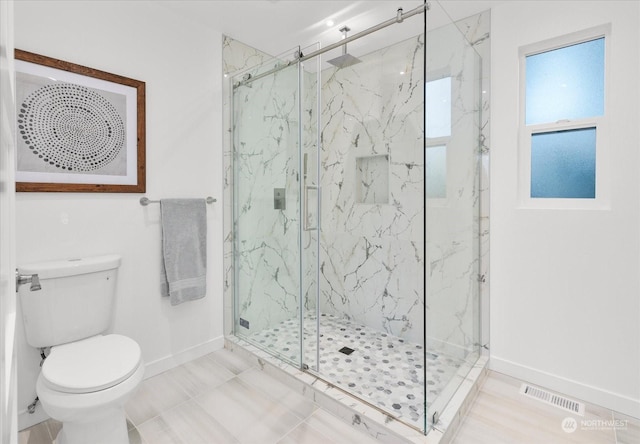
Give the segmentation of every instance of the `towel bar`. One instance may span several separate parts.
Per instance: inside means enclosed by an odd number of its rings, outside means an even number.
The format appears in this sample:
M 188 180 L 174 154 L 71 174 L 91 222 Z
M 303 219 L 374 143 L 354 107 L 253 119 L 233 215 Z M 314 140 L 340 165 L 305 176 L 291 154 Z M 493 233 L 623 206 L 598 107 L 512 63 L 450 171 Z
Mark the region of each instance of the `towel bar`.
M 139 202 L 142 206 L 146 206 L 152 203 L 158 203 L 161 201 L 159 200 L 151 200 L 146 197 L 142 197 Z M 210 196 L 209 195 L 206 199 L 206 203 L 209 204 L 216 202 L 218 200 Z

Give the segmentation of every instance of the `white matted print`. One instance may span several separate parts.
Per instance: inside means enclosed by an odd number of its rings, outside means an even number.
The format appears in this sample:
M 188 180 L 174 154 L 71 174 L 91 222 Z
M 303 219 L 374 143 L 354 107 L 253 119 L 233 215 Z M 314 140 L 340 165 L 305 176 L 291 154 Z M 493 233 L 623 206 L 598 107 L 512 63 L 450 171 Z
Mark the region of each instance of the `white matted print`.
M 144 192 L 144 82 L 134 80 L 34 54 L 16 51 L 17 158 L 16 177 L 18 191 L 75 191 Z

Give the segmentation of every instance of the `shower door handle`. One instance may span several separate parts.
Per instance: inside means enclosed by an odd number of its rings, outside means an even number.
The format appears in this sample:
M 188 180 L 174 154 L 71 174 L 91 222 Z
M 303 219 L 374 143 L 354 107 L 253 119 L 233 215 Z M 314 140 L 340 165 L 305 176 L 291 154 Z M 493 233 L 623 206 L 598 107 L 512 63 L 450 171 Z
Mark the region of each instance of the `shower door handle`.
M 315 194 L 316 212 L 319 213 L 319 191 L 317 186 L 309 185 L 304 184 L 304 188 L 303 205 L 304 206 L 303 229 L 305 231 L 312 231 L 318 229 L 318 221 L 319 217 L 316 215 L 315 225 L 311 219 L 312 214 L 309 208 L 309 196 L 310 192 Z

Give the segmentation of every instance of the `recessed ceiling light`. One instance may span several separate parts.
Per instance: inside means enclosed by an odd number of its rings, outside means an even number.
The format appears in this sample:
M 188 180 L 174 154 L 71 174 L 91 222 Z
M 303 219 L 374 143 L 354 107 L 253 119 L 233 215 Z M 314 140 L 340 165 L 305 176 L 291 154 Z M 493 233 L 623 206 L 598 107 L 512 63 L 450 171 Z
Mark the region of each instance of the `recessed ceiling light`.
M 333 26 L 335 24 L 333 20 L 327 20 L 326 22 L 326 26 L 329 27 Z

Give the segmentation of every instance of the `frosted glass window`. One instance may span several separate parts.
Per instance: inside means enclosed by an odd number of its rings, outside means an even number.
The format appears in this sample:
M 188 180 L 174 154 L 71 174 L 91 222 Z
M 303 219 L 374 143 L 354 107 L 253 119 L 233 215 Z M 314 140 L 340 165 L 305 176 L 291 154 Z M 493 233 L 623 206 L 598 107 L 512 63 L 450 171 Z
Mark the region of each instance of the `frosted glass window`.
M 425 163 L 425 171 L 426 176 L 425 185 L 425 193 L 427 198 L 446 198 L 446 193 L 447 149 L 446 145 L 441 145 L 426 148 Z
M 604 37 L 526 57 L 526 64 L 525 121 L 527 125 L 579 119 L 604 115 Z
M 595 198 L 596 180 L 596 127 L 571 130 L 533 134 L 531 142 L 531 198 Z
M 425 100 L 426 138 L 447 137 L 451 135 L 451 76 L 440 79 L 426 82 L 425 89 Z

